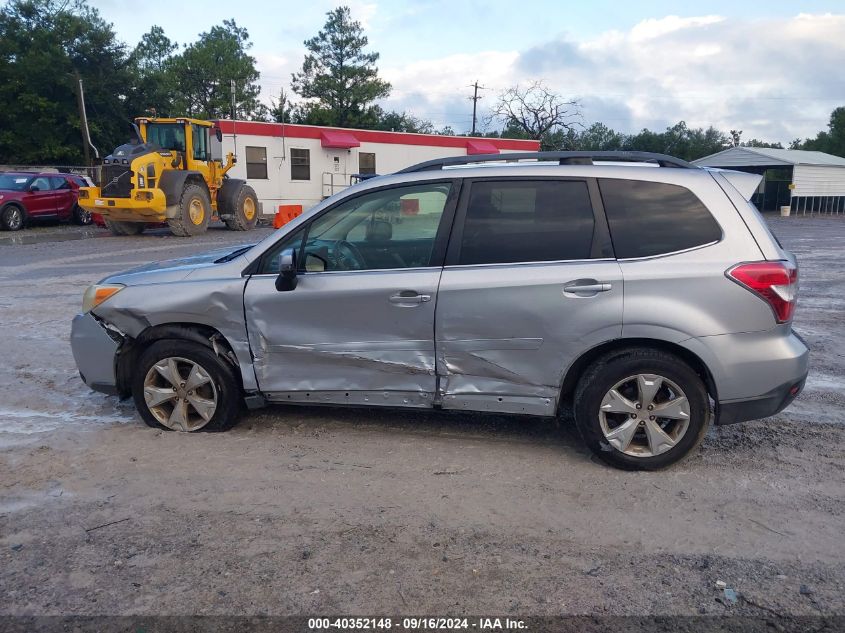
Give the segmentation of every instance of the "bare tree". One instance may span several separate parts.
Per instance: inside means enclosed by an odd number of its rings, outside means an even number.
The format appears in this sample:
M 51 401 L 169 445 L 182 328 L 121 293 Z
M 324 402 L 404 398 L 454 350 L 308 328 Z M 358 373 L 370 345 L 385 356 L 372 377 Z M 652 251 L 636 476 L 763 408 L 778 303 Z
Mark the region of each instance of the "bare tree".
M 580 103 L 575 100 L 565 100 L 562 96 L 548 88 L 542 81 L 534 81 L 526 89 L 517 85 L 500 93 L 492 112 L 493 117 L 503 122 L 507 131 L 517 131 L 532 139 L 546 141 L 556 133 L 564 134 L 580 126 Z

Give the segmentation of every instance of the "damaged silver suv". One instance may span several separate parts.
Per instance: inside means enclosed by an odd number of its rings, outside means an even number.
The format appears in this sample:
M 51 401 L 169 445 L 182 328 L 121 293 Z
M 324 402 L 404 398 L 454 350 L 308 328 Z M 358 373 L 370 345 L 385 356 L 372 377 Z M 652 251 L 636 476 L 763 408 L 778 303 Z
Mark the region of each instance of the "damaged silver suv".
M 563 152 L 460 157 L 431 161 L 361 183 L 322 202 L 257 245 L 149 265 L 114 275 L 89 288 L 72 330 L 73 352 L 84 381 L 93 389 L 133 399 L 146 424 L 182 431 L 223 430 L 235 423 L 243 403 L 252 409 L 268 402 L 424 408 L 552 416 L 570 408 L 587 446 L 606 462 L 622 468 L 655 469 L 677 461 L 698 445 L 712 419 L 719 425 L 769 416 L 785 408 L 803 388 L 809 352 L 791 328 L 798 284 L 796 260 L 780 247 L 749 200 L 760 176 L 699 168 L 665 155 L 617 152 Z

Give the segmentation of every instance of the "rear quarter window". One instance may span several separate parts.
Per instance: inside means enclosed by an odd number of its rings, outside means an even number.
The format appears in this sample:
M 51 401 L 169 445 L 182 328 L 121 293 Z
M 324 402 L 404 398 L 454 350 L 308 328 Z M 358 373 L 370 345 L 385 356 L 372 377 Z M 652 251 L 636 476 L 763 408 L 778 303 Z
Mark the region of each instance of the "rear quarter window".
M 704 204 L 689 190 L 684 187 L 669 184 L 645 181 L 613 179 L 599 179 L 599 185 L 617 259 L 653 256 L 685 250 L 720 240 L 722 235 L 721 229 Z

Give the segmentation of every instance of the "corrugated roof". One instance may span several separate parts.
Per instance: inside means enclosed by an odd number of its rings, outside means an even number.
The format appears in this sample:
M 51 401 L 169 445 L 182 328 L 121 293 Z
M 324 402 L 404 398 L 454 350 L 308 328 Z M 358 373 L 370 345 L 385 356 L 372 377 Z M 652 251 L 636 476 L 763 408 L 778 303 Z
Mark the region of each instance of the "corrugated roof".
M 756 166 L 791 165 L 845 166 L 845 158 L 817 151 L 796 150 L 750 147 L 735 147 L 692 161 L 693 163 L 700 166 L 723 167 Z

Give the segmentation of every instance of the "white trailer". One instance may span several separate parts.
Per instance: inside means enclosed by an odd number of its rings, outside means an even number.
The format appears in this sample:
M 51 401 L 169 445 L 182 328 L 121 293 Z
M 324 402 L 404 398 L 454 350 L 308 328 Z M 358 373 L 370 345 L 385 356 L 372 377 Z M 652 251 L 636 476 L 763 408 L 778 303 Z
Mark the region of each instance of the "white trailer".
M 215 123 L 223 133 L 222 153 L 233 151 L 239 162 L 229 173 L 232 177 L 246 179 L 256 192 L 264 216 L 274 215 L 280 205 L 301 205 L 304 210 L 349 186 L 354 175 L 389 174 L 416 163 L 440 157 L 524 151 L 539 151 L 539 141 L 404 133 L 276 123 L 219 120 Z

